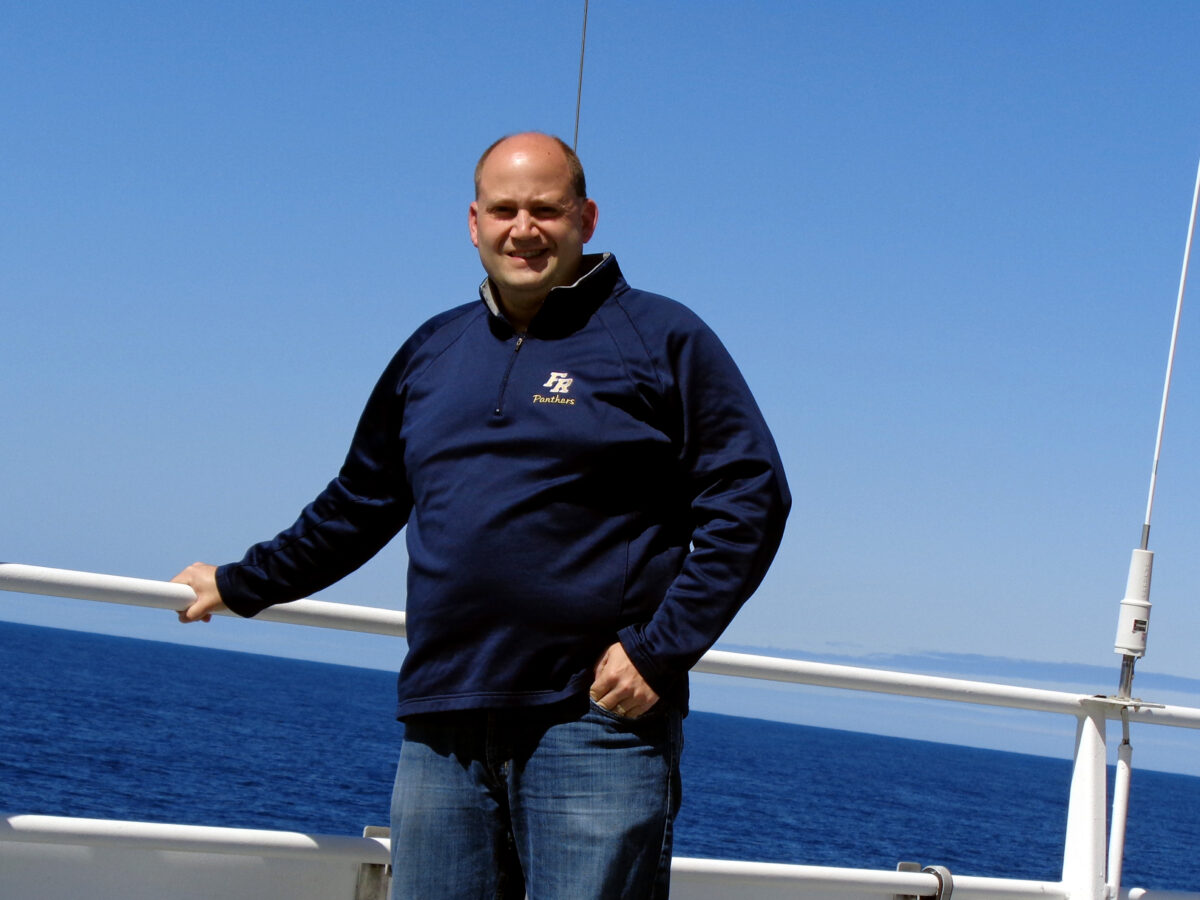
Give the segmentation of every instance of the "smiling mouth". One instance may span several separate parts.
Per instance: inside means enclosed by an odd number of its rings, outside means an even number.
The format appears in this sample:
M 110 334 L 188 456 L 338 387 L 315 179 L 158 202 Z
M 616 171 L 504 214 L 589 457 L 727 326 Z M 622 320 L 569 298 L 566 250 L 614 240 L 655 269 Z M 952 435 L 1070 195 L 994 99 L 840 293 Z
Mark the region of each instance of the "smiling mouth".
M 548 248 L 541 248 L 536 250 L 515 251 L 511 251 L 506 254 L 509 258 L 524 260 L 528 261 L 538 259 L 548 255 Z

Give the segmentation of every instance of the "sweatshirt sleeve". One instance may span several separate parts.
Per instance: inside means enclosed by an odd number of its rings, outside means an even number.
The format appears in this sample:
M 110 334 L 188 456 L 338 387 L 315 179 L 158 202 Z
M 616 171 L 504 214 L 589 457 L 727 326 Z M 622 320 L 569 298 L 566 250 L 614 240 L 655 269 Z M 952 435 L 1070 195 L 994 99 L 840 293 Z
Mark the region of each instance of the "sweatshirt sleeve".
M 217 582 L 223 601 L 234 613 L 249 617 L 274 604 L 293 601 L 329 586 L 364 564 L 394 537 L 407 521 L 412 503 L 403 466 L 403 449 L 399 438 L 403 404 L 402 377 L 411 340 L 394 358 L 377 383 L 362 414 L 345 461 L 338 475 L 301 513 L 293 525 L 273 538 L 251 547 L 241 561 L 217 568 Z
M 792 500 L 778 451 L 764 419 L 739 370 L 714 333 L 684 309 L 685 327 L 673 327 L 664 336 L 646 338 L 646 347 L 660 374 L 665 407 L 677 430 L 679 460 L 690 501 L 692 530 L 691 547 L 682 567 L 650 621 L 624 628 L 618 636 L 634 664 L 659 695 L 667 694 L 714 643 L 763 578 L 779 546 Z

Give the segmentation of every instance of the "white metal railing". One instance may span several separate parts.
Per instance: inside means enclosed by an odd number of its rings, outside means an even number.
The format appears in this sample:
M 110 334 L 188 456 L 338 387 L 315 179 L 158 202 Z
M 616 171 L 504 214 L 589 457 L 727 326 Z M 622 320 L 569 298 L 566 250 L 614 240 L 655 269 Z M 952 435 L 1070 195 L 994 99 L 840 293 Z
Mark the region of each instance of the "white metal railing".
M 910 872 L 688 858 L 676 858 L 672 865 L 673 883 L 693 877 L 739 889 L 750 887 L 785 887 L 835 895 L 844 894 L 859 896 L 948 896 L 938 875 L 928 872 Z M 953 879 L 953 896 L 960 898 L 986 898 L 990 900 L 1028 900 L 1035 897 L 1051 900 L 1068 896 L 1060 885 L 1034 881 L 955 875 Z
M 1102 698 L 1090 695 L 993 683 L 714 650 L 707 653 L 694 668 L 696 672 L 940 700 L 1040 711 L 1078 716 Z M 182 609 L 195 597 L 187 585 L 144 579 L 0 562 L 0 590 L 174 610 Z M 255 616 L 256 620 L 305 625 L 405 637 L 405 614 L 401 611 L 307 599 L 272 606 Z M 1131 721 L 1200 729 L 1200 709 L 1178 706 L 1141 704 L 1134 700 L 1129 704 L 1107 704 L 1106 719 L 1120 719 L 1124 707 Z
M 348 859 L 358 863 L 386 865 L 389 861 L 389 844 L 386 839 L 337 835 L 316 835 L 294 832 L 173 824 L 151 823 L 40 815 L 12 814 L 0 821 L 0 840 L 57 844 L 97 846 L 142 850 L 200 852 L 271 857 L 299 857 L 317 854 L 328 858 Z
M 1071 783 L 1061 882 L 953 876 L 953 891 L 957 896 L 993 900 L 1026 900 L 1031 897 L 1107 900 L 1117 897 L 1120 885 L 1106 883 L 1106 876 L 1119 878 L 1121 847 L 1118 842 L 1106 852 L 1106 719 L 1200 729 L 1200 709 L 1152 704 L 1066 692 L 711 650 L 694 668 L 698 672 L 1064 714 L 1077 718 L 1075 764 Z M 157 826 L 35 816 L 12 816 L 0 831 L 0 839 L 72 843 L 121 840 L 156 848 L 164 840 L 177 849 L 228 847 L 226 852 L 303 853 L 319 848 L 348 853 L 369 852 L 373 863 L 386 841 L 226 829 L 198 829 L 191 826 Z M 673 881 L 698 880 L 710 888 L 724 884 L 741 889 L 791 888 L 823 896 L 948 896 L 940 875 L 924 872 L 905 872 L 678 858 L 673 865 Z M 4 590 L 178 610 L 195 597 L 190 588 L 172 583 L 0 562 L 0 590 Z M 257 619 L 404 637 L 406 621 L 402 612 L 312 600 L 301 600 L 268 608 Z M 1140 900 L 1163 896 L 1200 898 L 1200 894 L 1141 891 Z
M 386 865 L 389 861 L 389 841 L 385 838 L 311 834 L 250 829 L 120 821 L 37 815 L 10 815 L 0 820 L 0 841 L 103 847 L 139 851 L 166 851 L 299 859 L 317 856 L 330 860 L 344 860 L 363 865 Z M 713 886 L 728 885 L 731 889 L 764 888 L 795 888 L 836 896 L 937 896 L 943 880 L 932 872 L 910 872 L 688 858 L 673 859 L 672 876 L 684 889 L 691 879 Z M 1063 900 L 1067 894 L 1058 886 L 1035 881 L 965 876 L 953 876 L 954 896 L 992 900 Z
M 173 610 L 184 608 L 196 597 L 187 585 L 144 579 L 0 562 L 0 590 Z M 305 599 L 269 608 L 258 615 L 255 619 L 405 637 L 405 614 L 399 611 Z M 223 615 L 236 615 L 224 610 Z
M 1065 714 L 1079 716 L 1089 704 L 1102 703 L 1108 707 L 1107 718 L 1118 720 L 1125 705 L 1092 695 L 899 672 L 712 650 L 695 666 L 694 671 L 775 681 L 977 704 Z M 1128 703 L 1129 720 L 1200 729 L 1200 709 L 1144 703 L 1135 700 Z

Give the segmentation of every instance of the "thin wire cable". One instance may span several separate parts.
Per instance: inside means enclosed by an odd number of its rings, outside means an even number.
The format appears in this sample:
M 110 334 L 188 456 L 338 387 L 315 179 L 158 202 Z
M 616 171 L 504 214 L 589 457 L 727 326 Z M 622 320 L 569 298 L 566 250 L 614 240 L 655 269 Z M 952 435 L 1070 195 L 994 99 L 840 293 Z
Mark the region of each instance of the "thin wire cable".
M 1200 165 L 1198 165 L 1197 174 L 1186 241 L 1169 352 L 1157 433 L 1146 513 L 1142 531 L 1141 549 L 1148 550 L 1148 540 L 1164 431 L 1166 410 L 1169 397 L 1176 348 L 1180 326 L 1181 316 L 1197 214 L 1197 208 L 1200 203 Z
M 572 148 L 577 153 L 581 103 L 584 65 L 584 57 L 586 46 L 586 37 L 589 0 L 585 0 L 582 32 L 576 107 L 575 115 L 574 134 Z

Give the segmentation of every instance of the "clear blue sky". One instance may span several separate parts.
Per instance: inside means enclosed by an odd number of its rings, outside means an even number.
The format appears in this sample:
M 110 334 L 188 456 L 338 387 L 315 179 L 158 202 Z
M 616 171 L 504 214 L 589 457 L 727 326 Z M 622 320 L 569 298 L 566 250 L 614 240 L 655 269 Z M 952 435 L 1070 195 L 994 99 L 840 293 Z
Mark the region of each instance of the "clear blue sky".
M 725 643 L 818 655 L 951 652 L 1110 667 L 1115 690 L 1118 658 L 1110 651 L 1129 558 L 1142 526 L 1167 345 L 1200 142 L 1200 6 L 1184 3 L 662 3 L 592 2 L 579 148 L 601 216 L 593 248 L 615 251 L 632 283 L 684 300 L 714 325 L 740 363 L 778 437 L 797 501 L 783 550 L 766 583 L 727 633 Z M 582 3 L 170 2 L 124 3 L 7 4 L 0 29 L 0 410 L 0 560 L 164 579 L 195 558 L 223 563 L 286 525 L 336 471 L 366 394 L 397 345 L 427 316 L 472 297 L 482 274 L 465 228 L 473 162 L 499 134 L 536 127 L 571 137 Z M 1200 678 L 1200 326 L 1194 304 L 1186 310 L 1150 547 L 1157 551 L 1149 652 L 1139 671 Z M 0 594 L 0 618 L 393 668 L 397 649 L 383 640 L 227 621 L 185 631 L 168 614 Z M 401 608 L 404 556 L 399 542 L 326 598 Z

